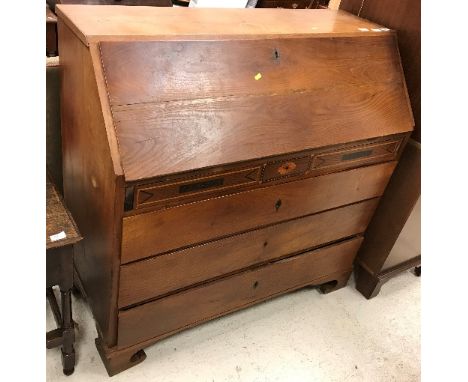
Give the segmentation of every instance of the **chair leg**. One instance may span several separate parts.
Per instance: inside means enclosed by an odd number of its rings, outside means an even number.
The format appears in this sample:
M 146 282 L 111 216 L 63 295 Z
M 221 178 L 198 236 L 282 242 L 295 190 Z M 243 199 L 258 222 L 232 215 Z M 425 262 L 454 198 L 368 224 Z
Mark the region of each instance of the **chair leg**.
M 63 342 L 61 351 L 62 353 L 62 357 L 63 373 L 68 376 L 74 372 L 75 362 L 75 355 L 74 344 L 75 338 L 74 327 L 72 317 L 71 289 L 65 291 L 61 291 L 62 317 Z

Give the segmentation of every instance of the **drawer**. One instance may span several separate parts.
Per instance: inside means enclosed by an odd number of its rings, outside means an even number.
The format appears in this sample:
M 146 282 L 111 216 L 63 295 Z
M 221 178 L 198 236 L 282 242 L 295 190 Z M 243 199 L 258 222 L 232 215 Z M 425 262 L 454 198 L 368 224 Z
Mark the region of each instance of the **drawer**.
M 298 157 L 297 159 L 293 157 L 288 159 L 284 159 L 280 161 L 271 162 L 266 165 L 263 174 L 263 181 L 265 182 L 279 179 L 294 176 L 305 174 L 309 169 L 311 161 L 311 156 L 309 155 Z
M 190 248 L 121 266 L 120 273 L 119 308 L 124 307 L 192 285 L 281 257 L 298 253 L 317 246 L 364 232 L 380 199 L 373 199 L 367 201 L 286 222 Z
M 396 159 L 398 154 L 399 148 L 404 138 L 401 137 L 397 139 L 373 144 L 360 145 L 316 155 L 314 158 L 312 166 L 313 169 L 325 169 L 336 170 L 336 169 L 368 164 Z
M 140 208 L 159 203 L 164 203 L 177 200 L 182 202 L 183 200 L 191 197 L 209 193 L 215 191 L 231 191 L 237 187 L 258 183 L 262 166 L 255 166 L 257 167 L 243 169 L 219 174 L 180 181 L 168 184 L 158 185 L 149 185 L 136 187 L 135 192 L 135 208 Z
M 368 199 L 381 196 L 397 162 L 389 162 L 381 164 L 271 186 L 240 193 L 147 213 L 123 217 L 121 262 L 125 263 L 224 237 L 287 220 L 319 212 Z
M 252 304 L 307 285 L 313 285 L 314 281 L 337 272 L 351 270 L 353 261 L 363 239 L 355 238 L 343 242 L 282 260 L 251 270 L 234 275 L 126 310 L 119 312 L 118 325 L 118 347 L 129 346 L 147 339 L 165 336 L 214 318 L 224 315 Z

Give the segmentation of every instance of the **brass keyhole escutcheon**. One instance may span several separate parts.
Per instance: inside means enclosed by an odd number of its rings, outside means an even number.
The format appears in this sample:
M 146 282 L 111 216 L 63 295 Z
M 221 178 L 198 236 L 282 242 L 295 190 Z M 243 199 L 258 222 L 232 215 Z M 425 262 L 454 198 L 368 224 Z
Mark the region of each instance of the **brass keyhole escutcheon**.
M 279 198 L 275 205 L 276 212 L 277 211 L 278 211 L 282 204 L 281 198 L 280 200 Z
M 277 170 L 280 175 L 286 175 L 291 172 L 295 170 L 297 166 L 295 162 L 290 161 L 282 164 L 281 165 Z

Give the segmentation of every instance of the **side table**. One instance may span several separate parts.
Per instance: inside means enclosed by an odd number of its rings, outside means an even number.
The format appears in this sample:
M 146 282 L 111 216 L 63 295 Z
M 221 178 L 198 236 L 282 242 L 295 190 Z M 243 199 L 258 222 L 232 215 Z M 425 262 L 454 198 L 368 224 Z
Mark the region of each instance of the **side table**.
M 65 375 L 70 375 L 74 372 L 75 360 L 74 342 L 75 340 L 74 325 L 72 317 L 71 291 L 73 287 L 73 263 L 74 253 L 82 238 L 72 217 L 65 207 L 54 185 L 47 179 L 46 192 L 46 211 L 47 215 L 46 240 L 46 294 L 58 328 L 46 333 L 46 347 L 49 349 L 61 346 L 63 371 Z M 61 309 L 60 309 L 52 288 L 55 284 L 59 286 L 61 297 Z

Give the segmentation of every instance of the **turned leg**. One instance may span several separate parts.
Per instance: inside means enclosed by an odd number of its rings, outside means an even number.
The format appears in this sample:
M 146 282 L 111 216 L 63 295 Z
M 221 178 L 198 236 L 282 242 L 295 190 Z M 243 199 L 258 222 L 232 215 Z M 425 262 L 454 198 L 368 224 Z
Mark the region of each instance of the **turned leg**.
M 350 277 L 351 273 L 352 272 L 348 272 L 340 275 L 337 275 L 334 279 L 320 285 L 319 286 L 321 293 L 326 294 L 333 292 L 346 286 Z
M 101 338 L 96 338 L 95 343 L 98 351 L 106 369 L 110 377 L 119 373 L 142 362 L 146 359 L 146 353 L 142 350 L 123 350 L 111 351 L 103 342 Z
M 61 291 L 62 317 L 62 336 L 63 340 L 61 349 L 62 357 L 63 373 L 68 376 L 74 372 L 75 362 L 75 355 L 74 344 L 75 338 L 74 327 L 72 317 L 71 292 L 71 289 L 65 291 Z

